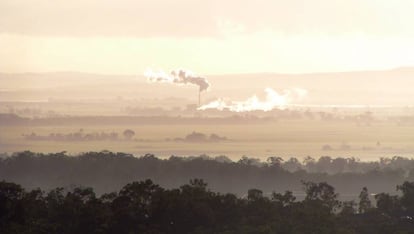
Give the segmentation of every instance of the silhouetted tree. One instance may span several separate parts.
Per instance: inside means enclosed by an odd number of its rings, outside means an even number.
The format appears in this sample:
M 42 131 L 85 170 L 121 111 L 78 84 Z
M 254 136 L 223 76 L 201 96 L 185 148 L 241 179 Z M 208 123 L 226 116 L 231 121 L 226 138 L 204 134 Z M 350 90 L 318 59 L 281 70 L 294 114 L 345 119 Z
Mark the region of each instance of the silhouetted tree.
M 132 138 L 135 134 L 135 132 L 133 130 L 127 129 L 123 132 L 123 136 L 128 140 L 131 140 Z
M 406 210 L 407 214 L 414 218 L 414 182 L 407 182 L 407 181 L 402 184 L 403 185 L 398 185 L 396 190 L 400 190 L 402 192 L 401 203 L 402 207 Z
M 268 157 L 266 161 L 267 161 L 268 164 L 272 167 L 280 168 L 281 166 L 281 162 L 282 164 L 283 160 L 281 157 L 271 156 L 273 157 Z
M 364 213 L 371 209 L 371 202 L 369 198 L 369 196 L 368 189 L 365 187 L 364 186 L 360 194 L 359 195 L 359 204 L 358 209 L 359 213 Z
M 305 189 L 306 194 L 305 201 L 308 202 L 317 202 L 326 207 L 332 212 L 333 211 L 337 208 L 339 208 L 340 204 L 338 200 L 337 199 L 338 195 L 335 191 L 334 187 L 333 187 L 325 182 L 318 183 L 310 182 L 303 182 Z
M 287 191 L 283 194 L 273 192 L 271 196 L 271 200 L 279 204 L 283 207 L 289 206 L 293 204 L 295 202 L 296 198 L 297 197 L 294 197 L 292 192 L 291 191 Z
M 400 202 L 397 196 L 395 195 L 393 196 L 386 193 L 380 193 L 375 195 L 377 209 L 381 212 L 390 216 L 394 216 L 395 215 L 400 214 L 401 209 L 400 208 Z

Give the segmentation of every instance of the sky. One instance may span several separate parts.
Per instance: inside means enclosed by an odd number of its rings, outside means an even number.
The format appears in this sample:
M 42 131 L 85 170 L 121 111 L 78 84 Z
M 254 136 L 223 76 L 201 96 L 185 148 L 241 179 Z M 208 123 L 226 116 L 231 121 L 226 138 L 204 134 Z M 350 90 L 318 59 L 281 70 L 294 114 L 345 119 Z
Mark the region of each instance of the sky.
M 414 65 L 414 28 L 412 24 L 414 20 L 414 0 L 288 0 L 249 0 L 106 0 L 0 0 L 0 72 L 37 72 L 74 71 L 107 74 L 142 74 L 147 68 L 168 70 L 178 68 L 187 68 L 199 74 L 253 73 L 260 72 L 293 73 L 329 72 L 363 70 L 381 70 Z

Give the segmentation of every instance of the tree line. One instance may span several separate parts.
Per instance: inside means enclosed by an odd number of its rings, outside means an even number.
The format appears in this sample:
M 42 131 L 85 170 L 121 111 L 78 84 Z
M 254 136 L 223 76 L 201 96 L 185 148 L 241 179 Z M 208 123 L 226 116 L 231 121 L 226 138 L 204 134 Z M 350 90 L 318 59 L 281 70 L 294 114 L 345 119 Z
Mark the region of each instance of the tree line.
M 292 191 L 294 195 L 300 198 L 304 197 L 301 181 L 306 180 L 318 182 L 324 181 L 334 186 L 340 194 L 339 199 L 344 200 L 357 197 L 362 187 L 369 185 L 371 193 L 375 194 L 385 192 L 396 195 L 395 186 L 406 181 L 414 181 L 414 160 L 397 157 L 389 159 L 384 158 L 376 162 L 361 162 L 353 158 L 337 158 L 323 157 L 319 159 L 305 158 L 302 162 L 294 158 L 284 161 L 278 157 L 269 157 L 265 162 L 254 158 L 243 157 L 238 161 L 233 161 L 224 156 L 212 157 L 205 156 L 189 157 L 182 157 L 172 156 L 165 159 L 161 159 L 149 154 L 139 157 L 124 153 L 116 153 L 107 151 L 82 153 L 77 155 L 69 155 L 65 152 L 46 154 L 26 151 L 0 157 L 0 180 L 4 180 L 17 183 L 28 189 L 40 188 L 48 191 L 56 187 L 65 187 L 82 186 L 93 187 L 97 194 L 112 192 L 121 189 L 125 184 L 146 179 L 150 179 L 161 186 L 168 189 L 178 187 L 193 178 L 199 178 L 208 181 L 212 191 L 224 193 L 233 193 L 239 196 L 244 196 L 249 188 L 258 188 L 268 195 L 271 191 L 281 192 L 288 190 Z
M 71 116 L 61 115 L 53 113 L 48 116 L 42 117 L 27 117 L 18 115 L 14 113 L 0 113 L 0 125 L 15 126 L 25 125 L 30 126 L 70 125 L 104 125 L 108 124 L 127 125 L 182 124 L 261 124 L 276 123 L 283 120 L 326 121 L 328 122 L 333 121 L 348 122 L 363 126 L 368 126 L 380 120 L 374 118 L 370 112 L 348 116 L 340 116 L 327 112 L 316 112 L 292 110 L 283 110 L 275 109 L 268 112 L 258 111 L 254 111 L 247 114 L 240 114 L 228 111 L 224 111 L 210 110 L 199 112 L 196 115 L 192 112 L 185 116 L 177 115 L 177 111 L 171 111 L 171 115 L 164 115 L 161 113 L 156 113 L 141 115 L 109 116 Z M 393 123 L 401 125 L 406 124 L 412 124 L 414 116 L 399 116 L 388 119 Z
M 23 134 L 24 140 L 45 141 L 111 141 L 128 140 L 132 140 L 135 134 L 134 130 L 129 129 L 125 129 L 122 133 L 123 138 L 120 138 L 118 133 L 113 131 L 108 133 L 103 131 L 99 132 L 86 132 L 81 128 L 79 131 L 67 133 L 55 133 L 53 132 L 47 135 L 39 135 L 34 132 L 30 134 Z
M 412 233 L 414 229 L 414 182 L 405 182 L 397 187 L 402 196 L 395 196 L 385 193 L 375 195 L 375 207 L 371 204 L 366 187 L 362 188 L 358 201 L 340 201 L 334 187 L 325 182 L 302 182 L 305 198 L 299 201 L 290 191 L 279 193 L 274 192 L 267 196 L 260 189 L 248 189 L 246 197 L 239 197 L 233 194 L 212 192 L 202 179 L 194 179 L 178 188 L 166 189 L 148 180 L 128 183 L 118 191 L 97 196 L 92 188 L 84 187 L 75 187 L 69 190 L 59 187 L 46 192 L 40 189 L 26 190 L 17 184 L 4 181 L 0 182 L 0 233 L 122 233 L 264 233 L 405 233 Z

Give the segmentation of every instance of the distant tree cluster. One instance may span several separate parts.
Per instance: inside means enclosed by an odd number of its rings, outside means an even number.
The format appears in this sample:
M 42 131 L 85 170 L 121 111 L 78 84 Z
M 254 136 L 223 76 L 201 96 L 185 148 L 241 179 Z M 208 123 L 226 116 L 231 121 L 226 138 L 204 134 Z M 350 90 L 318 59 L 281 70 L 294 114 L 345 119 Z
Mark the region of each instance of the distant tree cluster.
M 159 113 L 157 108 L 138 115 L 114 116 L 65 116 L 50 112 L 47 116 L 27 118 L 13 113 L 0 113 L 0 125 L 27 125 L 36 126 L 84 124 L 93 125 L 111 124 L 124 125 L 173 124 L 268 124 L 276 123 L 281 120 L 296 120 L 329 122 L 334 121 L 354 123 L 359 126 L 369 126 L 382 120 L 374 117 L 371 112 L 366 112 L 348 116 L 339 115 L 327 112 L 317 112 L 290 110 L 283 110 L 275 109 L 268 112 L 258 111 L 254 111 L 246 113 L 237 113 L 228 111 L 210 110 L 199 112 L 191 112 L 186 115 L 177 114 L 175 110 L 168 112 L 164 110 Z M 386 120 L 399 125 L 412 125 L 414 116 L 400 116 L 398 117 L 389 118 Z
M 119 134 L 115 132 L 93 132 L 87 133 L 81 128 L 79 131 L 71 133 L 51 133 L 48 135 L 38 135 L 34 133 L 22 135 L 26 140 L 45 141 L 112 141 L 123 140 L 119 136 Z M 127 140 L 131 140 L 135 134 L 134 130 L 126 129 L 123 133 L 123 137 Z
M 25 107 L 19 108 L 11 106 L 8 106 L 7 109 L 8 114 L 21 116 L 30 117 L 57 117 L 62 115 L 58 113 L 56 111 L 50 110 L 45 110 L 41 108 L 35 107 Z
M 202 233 L 247 233 L 316 233 L 320 234 L 343 233 L 412 233 L 414 229 L 414 182 L 405 182 L 396 188 L 403 194 L 400 196 L 394 196 L 384 193 L 375 195 L 376 207 L 372 206 L 367 197 L 368 190 L 364 187 L 360 194 L 359 202 L 351 201 L 339 201 L 335 188 L 327 183 L 303 182 L 305 197 L 299 202 L 290 190 L 283 193 L 274 192 L 266 197 L 260 189 L 248 189 L 246 197 L 241 198 L 229 193 L 222 194 L 210 191 L 202 179 L 193 179 L 188 183 L 177 188 L 165 189 L 149 180 L 128 183 L 118 191 L 97 196 L 92 188 L 78 187 L 67 189 L 59 187 L 46 192 L 39 189 L 27 191 L 17 184 L 4 181 L 0 182 L 0 233 L 57 233 L 61 234 L 82 233 Z
M 209 136 L 203 133 L 193 131 L 193 132 L 185 136 L 185 138 L 175 138 L 172 140 L 177 141 L 187 142 L 192 143 L 190 142 L 197 143 L 216 142 L 224 141 L 228 140 L 227 137 L 223 137 L 218 135 L 214 133 L 210 135 Z M 170 140 L 172 139 L 167 139 L 167 141 Z
M 9 106 L 8 108 L 8 112 L 11 114 L 16 114 L 22 116 L 42 116 L 43 114 L 43 110 L 39 108 L 31 108 L 27 107 L 23 108 L 16 108 Z
M 354 157 L 344 158 L 340 157 L 336 158 L 333 158 L 329 156 L 323 156 L 318 159 L 313 158 L 308 156 L 301 162 L 297 159 L 293 157 L 281 163 L 281 166 L 285 169 L 292 172 L 300 170 L 305 170 L 311 173 L 326 173 L 330 174 L 347 173 L 365 173 L 377 171 L 398 171 L 401 173 L 410 174 L 414 174 L 414 160 L 408 158 L 397 156 L 390 158 L 382 157 L 377 161 L 360 161 L 360 159 Z

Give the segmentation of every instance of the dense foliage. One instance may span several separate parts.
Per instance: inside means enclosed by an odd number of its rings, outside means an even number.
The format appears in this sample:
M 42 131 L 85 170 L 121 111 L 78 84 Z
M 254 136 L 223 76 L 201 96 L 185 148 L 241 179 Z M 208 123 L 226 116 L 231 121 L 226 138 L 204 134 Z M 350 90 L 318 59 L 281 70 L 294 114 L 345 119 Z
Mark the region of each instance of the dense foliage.
M 370 192 L 375 193 L 386 192 L 395 195 L 395 187 L 405 181 L 414 181 L 414 160 L 398 157 L 390 159 L 382 159 L 376 162 L 361 162 L 353 158 L 338 158 L 322 157 L 317 160 L 308 157 L 302 162 L 294 158 L 285 161 L 277 157 L 271 157 L 265 162 L 253 158 L 243 157 L 235 163 L 224 156 L 213 158 L 205 156 L 187 158 L 172 156 L 167 159 L 161 159 L 149 154 L 138 158 L 129 154 L 104 151 L 83 153 L 76 156 L 69 156 L 65 152 L 50 154 L 45 154 L 29 152 L 21 152 L 8 156 L 0 157 L 0 179 L 20 184 L 27 189 L 40 188 L 44 190 L 48 190 L 58 187 L 80 186 L 93 187 L 98 195 L 115 191 L 121 189 L 123 185 L 136 181 L 150 179 L 164 188 L 175 188 L 187 182 L 193 178 L 199 178 L 209 182 L 209 187 L 213 192 L 233 193 L 239 196 L 245 196 L 247 190 L 254 187 L 261 190 L 266 194 L 276 191 L 281 193 L 287 190 L 292 191 L 295 196 L 302 199 L 304 195 L 302 189 L 302 180 L 318 182 L 326 182 L 335 187 L 340 194 L 340 200 L 356 199 L 362 187 L 369 186 Z
M 169 233 L 412 233 L 414 229 L 414 183 L 406 182 L 396 188 L 402 192 L 402 196 L 394 196 L 384 193 L 375 195 L 376 209 L 366 199 L 367 188 L 362 188 L 358 209 L 354 201 L 341 202 L 337 200 L 338 195 L 333 187 L 326 183 L 303 182 L 306 197 L 298 202 L 289 190 L 284 193 L 273 193 L 266 197 L 260 189 L 249 189 L 246 197 L 241 198 L 231 194 L 221 194 L 210 191 L 203 180 L 195 179 L 188 184 L 172 189 L 164 189 L 150 180 L 128 183 L 120 191 L 102 195 L 98 197 L 91 188 L 77 187 L 70 189 L 56 188 L 46 193 L 39 189 L 25 191 L 20 185 L 4 181 L 0 182 L 0 233 Z

